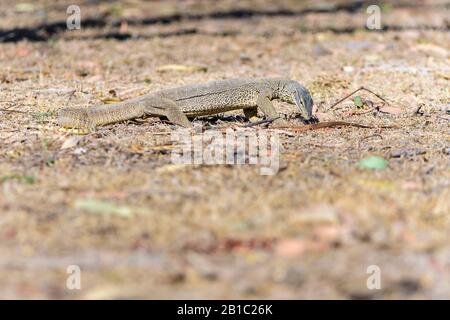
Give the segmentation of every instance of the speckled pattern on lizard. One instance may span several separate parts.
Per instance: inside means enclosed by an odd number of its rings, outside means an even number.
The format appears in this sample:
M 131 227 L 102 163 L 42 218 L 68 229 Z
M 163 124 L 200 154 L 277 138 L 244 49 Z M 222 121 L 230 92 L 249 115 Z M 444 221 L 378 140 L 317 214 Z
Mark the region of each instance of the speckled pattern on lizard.
M 295 105 L 299 108 L 300 114 L 306 121 L 312 117 L 312 109 L 313 101 L 308 90 L 296 81 L 278 78 L 265 78 L 263 79 L 234 79 L 214 81 L 198 85 L 190 85 L 162 90 L 124 101 L 118 103 L 99 105 L 84 109 L 80 108 L 66 108 L 59 111 L 58 116 L 58 124 L 63 127 L 93 130 L 98 126 L 133 119 L 144 116 L 166 116 L 172 123 L 186 127 L 191 127 L 192 125 L 188 118 L 221 113 L 234 110 L 243 109 L 245 116 L 250 120 L 255 119 L 258 109 L 266 116 L 274 120 L 274 124 L 281 124 L 283 120 L 279 116 L 270 100 L 277 99 Z

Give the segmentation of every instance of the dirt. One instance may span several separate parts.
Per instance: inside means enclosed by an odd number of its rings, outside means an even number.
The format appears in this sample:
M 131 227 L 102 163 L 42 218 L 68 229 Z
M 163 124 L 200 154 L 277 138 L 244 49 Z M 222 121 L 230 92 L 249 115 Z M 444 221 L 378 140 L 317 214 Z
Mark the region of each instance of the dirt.
M 353 7 L 350 2 L 251 1 L 115 2 L 81 2 L 81 30 L 65 31 L 66 8 L 75 1 L 38 1 L 25 5 L 3 0 L 0 21 L 0 165 L 0 298 L 103 299 L 126 298 L 196 298 L 335 299 L 450 298 L 450 162 L 449 97 L 450 63 L 449 4 L 443 1 L 387 2 L 381 8 L 382 31 L 365 28 L 367 2 Z M 346 121 L 367 125 L 372 128 L 338 127 L 304 131 L 257 126 L 247 130 L 278 135 L 282 146 L 279 171 L 274 175 L 261 175 L 258 165 L 175 165 L 170 158 L 175 145 L 170 136 L 178 127 L 154 118 L 106 126 L 82 137 L 58 129 L 55 114 L 62 107 L 82 107 L 132 97 L 163 88 L 227 78 L 276 76 L 298 80 L 312 92 L 319 121 Z M 195 119 L 198 129 L 236 128 L 247 123 L 239 111 L 224 115 Z M 303 126 L 293 106 L 275 102 L 276 107 L 292 127 Z M 357 93 L 364 105 L 358 107 L 352 97 L 331 108 L 332 104 L 362 85 L 381 96 L 385 102 L 365 90 Z M 361 167 L 361 160 L 371 156 L 383 157 L 387 167 L 376 170 Z M 81 269 L 81 289 L 71 290 L 66 281 L 72 276 L 70 264 Z M 174 64 L 188 66 L 185 70 L 165 70 L 161 67 Z M 379 271 L 381 288 L 369 289 Z

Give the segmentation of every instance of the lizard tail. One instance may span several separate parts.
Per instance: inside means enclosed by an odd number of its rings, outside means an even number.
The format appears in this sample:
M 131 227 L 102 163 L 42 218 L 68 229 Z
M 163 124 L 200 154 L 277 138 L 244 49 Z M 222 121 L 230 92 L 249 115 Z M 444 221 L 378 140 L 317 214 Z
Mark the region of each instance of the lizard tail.
M 69 108 L 61 109 L 58 113 L 58 124 L 63 127 L 68 128 L 76 128 L 94 130 L 96 126 L 119 122 L 140 117 L 144 115 L 144 106 L 137 101 L 129 100 L 118 103 L 99 105 L 86 109 L 80 108 Z
M 73 128 L 86 129 L 91 130 L 89 129 L 94 129 L 96 125 L 89 115 L 87 109 L 75 108 L 66 108 L 58 111 L 58 125 L 65 128 Z

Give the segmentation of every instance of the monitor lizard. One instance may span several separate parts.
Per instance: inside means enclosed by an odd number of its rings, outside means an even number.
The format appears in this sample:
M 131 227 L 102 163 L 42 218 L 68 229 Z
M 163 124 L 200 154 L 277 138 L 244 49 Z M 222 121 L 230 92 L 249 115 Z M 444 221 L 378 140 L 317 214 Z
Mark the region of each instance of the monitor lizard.
M 188 118 L 193 118 L 198 116 L 211 115 L 239 109 L 243 109 L 245 116 L 250 119 L 255 119 L 258 108 L 266 116 L 275 120 L 274 125 L 283 123 L 270 100 L 277 99 L 295 105 L 299 108 L 300 114 L 305 120 L 311 119 L 313 102 L 309 91 L 297 81 L 279 78 L 263 78 L 261 79 L 239 79 L 219 80 L 197 85 L 190 85 L 166 89 L 116 103 L 99 105 L 88 108 L 69 108 L 61 109 L 58 113 L 58 125 L 67 128 L 75 128 L 92 131 L 98 126 L 114 123 L 146 116 L 166 117 L 173 123 L 185 127 L 193 127 Z

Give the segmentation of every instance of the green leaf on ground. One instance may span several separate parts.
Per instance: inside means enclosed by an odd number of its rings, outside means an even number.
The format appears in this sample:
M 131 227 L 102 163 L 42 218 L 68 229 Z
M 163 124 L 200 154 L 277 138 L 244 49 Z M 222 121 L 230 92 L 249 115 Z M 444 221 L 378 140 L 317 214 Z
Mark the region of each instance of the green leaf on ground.
M 362 108 L 363 106 L 363 102 L 361 97 L 359 96 L 355 96 L 354 101 L 355 106 L 359 107 L 357 108 Z
M 359 164 L 359 168 L 364 169 L 378 170 L 382 170 L 386 168 L 387 166 L 387 161 L 383 158 L 379 156 L 370 156 L 360 160 Z
M 29 184 L 34 184 L 36 180 L 35 177 L 28 175 L 12 175 L 8 176 L 4 176 L 0 178 L 0 182 L 2 183 L 9 180 L 15 180 Z
M 27 13 L 35 11 L 36 8 L 33 3 L 17 3 L 15 6 L 15 11 L 21 13 Z
M 101 200 L 89 199 L 79 199 L 75 201 L 75 208 L 87 211 L 87 212 L 95 214 L 107 214 L 116 215 L 121 217 L 128 218 L 132 217 L 136 213 L 141 213 L 145 211 L 143 208 L 135 208 L 124 206 L 117 205 L 111 202 Z

